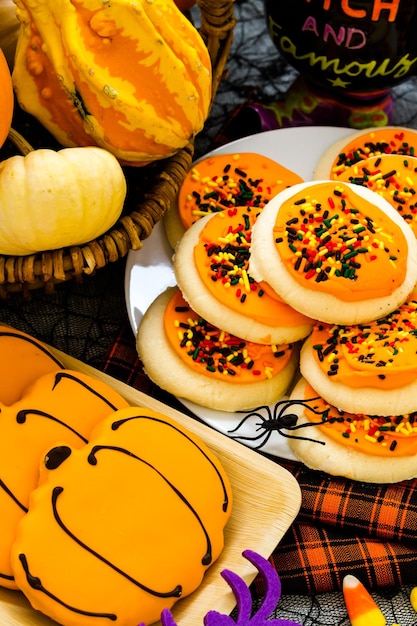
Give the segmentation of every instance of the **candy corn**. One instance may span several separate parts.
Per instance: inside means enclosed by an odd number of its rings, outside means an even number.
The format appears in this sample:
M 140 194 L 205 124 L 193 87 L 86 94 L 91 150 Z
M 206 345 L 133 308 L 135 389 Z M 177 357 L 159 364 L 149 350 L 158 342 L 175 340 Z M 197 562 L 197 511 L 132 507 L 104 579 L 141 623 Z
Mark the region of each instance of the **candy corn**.
M 352 626 L 386 626 L 386 621 L 383 615 L 371 596 L 360 581 L 354 575 L 346 575 L 343 581 L 343 591 L 344 599 L 350 622 Z

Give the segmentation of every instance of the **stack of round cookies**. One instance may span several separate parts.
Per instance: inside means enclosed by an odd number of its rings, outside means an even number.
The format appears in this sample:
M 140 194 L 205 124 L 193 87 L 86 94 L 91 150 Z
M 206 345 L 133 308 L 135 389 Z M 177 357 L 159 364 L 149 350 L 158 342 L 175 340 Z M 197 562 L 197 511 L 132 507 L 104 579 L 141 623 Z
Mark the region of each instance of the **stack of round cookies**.
M 233 206 L 200 218 L 186 229 L 176 248 L 173 263 L 178 286 L 174 294 L 164 294 L 148 310 L 139 329 L 137 347 L 148 374 L 157 384 L 175 395 L 207 407 L 230 412 L 274 403 L 288 393 L 301 431 L 292 429 L 288 442 L 297 457 L 311 467 L 369 482 L 393 482 L 417 476 L 417 425 L 413 422 L 417 409 L 417 291 L 417 243 L 414 231 L 414 143 L 417 135 L 394 127 L 383 130 L 354 133 L 346 142 L 347 149 L 335 147 L 343 168 L 329 159 L 330 150 L 317 170 L 323 178 L 308 182 L 289 182 L 262 206 Z
M 235 411 L 275 402 L 287 392 L 298 366 L 299 341 L 311 332 L 312 322 L 309 317 L 296 312 L 273 293 L 267 285 L 256 283 L 248 273 L 252 226 L 257 216 L 273 195 L 302 179 L 270 159 L 247 153 L 207 158 L 197 164 L 186 179 L 179 197 L 178 215 L 183 215 L 184 233 L 175 249 L 174 268 L 178 288 L 164 293 L 153 303 L 145 314 L 138 332 L 137 347 L 147 373 L 159 386 L 173 394 L 204 406 L 225 411 Z

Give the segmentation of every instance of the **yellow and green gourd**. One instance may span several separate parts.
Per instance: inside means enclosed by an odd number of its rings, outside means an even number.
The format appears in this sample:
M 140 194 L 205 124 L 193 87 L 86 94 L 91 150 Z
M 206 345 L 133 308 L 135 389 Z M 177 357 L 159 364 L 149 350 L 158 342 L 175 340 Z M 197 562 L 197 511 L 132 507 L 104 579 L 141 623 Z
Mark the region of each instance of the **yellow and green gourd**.
M 212 84 L 211 65 L 208 51 L 198 31 L 171 0 L 15 0 L 20 26 L 13 72 L 14 89 L 20 106 L 38 119 L 62 145 L 66 147 L 96 145 L 108 150 L 124 163 L 142 165 L 173 155 L 201 130 L 208 115 L 211 99 Z

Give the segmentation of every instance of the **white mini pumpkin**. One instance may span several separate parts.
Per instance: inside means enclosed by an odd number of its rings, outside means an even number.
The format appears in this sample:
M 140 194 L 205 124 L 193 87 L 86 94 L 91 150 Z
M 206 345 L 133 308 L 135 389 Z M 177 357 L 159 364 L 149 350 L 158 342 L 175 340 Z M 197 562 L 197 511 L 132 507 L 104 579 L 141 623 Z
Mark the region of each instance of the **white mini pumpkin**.
M 40 149 L 31 151 L 25 156 L 13 156 L 0 163 L 0 254 L 20 256 L 87 243 L 105 232 L 116 222 L 122 211 L 127 189 L 125 175 L 117 159 L 105 149 L 94 147 L 81 147 L 58 150 Z

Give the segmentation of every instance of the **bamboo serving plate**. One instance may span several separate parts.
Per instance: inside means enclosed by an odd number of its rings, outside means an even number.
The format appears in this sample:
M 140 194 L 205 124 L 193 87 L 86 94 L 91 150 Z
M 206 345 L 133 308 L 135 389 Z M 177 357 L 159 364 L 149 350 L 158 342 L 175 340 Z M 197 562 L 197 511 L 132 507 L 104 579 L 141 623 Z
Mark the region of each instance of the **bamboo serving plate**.
M 235 606 L 235 598 L 231 590 L 220 574 L 223 569 L 231 570 L 239 576 L 249 585 L 258 572 L 241 554 L 247 548 L 268 558 L 297 515 L 301 502 L 301 491 L 295 478 L 284 468 L 194 419 L 77 360 L 57 350 L 50 348 L 67 369 L 77 370 L 90 375 L 109 384 L 132 405 L 153 409 L 173 418 L 199 436 L 220 459 L 230 479 L 234 500 L 232 513 L 225 531 L 225 547 L 219 559 L 209 568 L 199 589 L 173 606 L 172 613 L 178 626 L 203 626 L 204 616 L 211 608 L 228 615 Z M 21 592 L 0 589 L 0 622 L 2 626 L 53 626 L 56 622 L 33 610 Z

